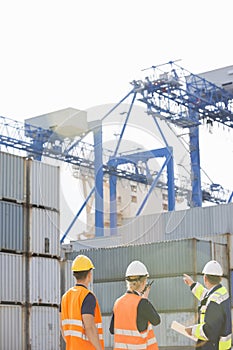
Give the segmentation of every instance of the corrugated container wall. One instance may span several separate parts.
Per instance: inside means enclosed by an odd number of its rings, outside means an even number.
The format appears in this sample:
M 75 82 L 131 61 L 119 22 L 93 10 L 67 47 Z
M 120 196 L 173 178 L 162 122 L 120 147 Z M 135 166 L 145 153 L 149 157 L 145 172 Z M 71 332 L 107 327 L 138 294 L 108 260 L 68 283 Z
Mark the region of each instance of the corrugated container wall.
M 123 225 L 117 228 L 117 235 L 110 236 L 109 229 L 105 229 L 105 237 L 101 238 L 87 239 L 84 241 L 71 242 L 74 251 L 79 251 L 83 249 L 106 247 L 131 244 L 141 244 L 151 242 L 155 242 L 196 237 L 196 238 L 212 240 L 219 243 L 227 243 L 226 234 L 233 234 L 233 203 L 230 203 L 207 207 L 197 207 L 184 210 L 153 214 L 154 215 L 143 215 L 123 221 Z
M 24 215 L 23 206 L 20 204 L 12 203 L 10 202 L 0 201 L 0 249 L 10 250 L 17 251 L 24 251 Z
M 15 350 L 13 349 L 22 350 L 26 348 L 24 342 L 25 338 L 24 331 L 24 323 L 25 311 L 22 306 L 14 305 L 0 305 L 0 349 L 3 350 Z
M 31 216 L 30 225 L 30 252 L 33 253 L 45 254 L 49 255 L 60 256 L 60 242 L 59 217 L 59 213 L 51 210 L 38 208 L 33 206 L 30 210 L 30 218 Z
M 124 278 L 126 268 L 132 260 L 140 260 L 144 262 L 149 271 L 151 278 L 156 277 L 165 276 L 180 275 L 184 273 L 192 274 L 193 273 L 201 273 L 204 265 L 207 261 L 211 259 L 213 253 L 212 251 L 213 247 L 212 242 L 193 238 L 194 239 L 189 239 L 150 243 L 144 244 L 121 246 L 109 248 L 103 248 L 80 250 L 79 254 L 87 254 L 93 261 L 96 268 L 94 272 L 94 282 L 121 280 Z M 76 252 L 66 254 L 68 260 L 72 260 L 78 253 Z
M 163 347 L 166 349 L 172 348 L 177 346 L 177 349 L 183 349 L 187 350 L 190 346 L 190 348 L 194 347 L 195 342 L 171 329 L 171 325 L 173 320 L 174 320 L 184 325 L 189 326 L 195 324 L 197 321 L 197 314 L 194 312 L 176 312 L 172 313 L 160 313 L 161 321 L 160 325 L 153 327 L 157 340 L 158 340 L 159 348 Z M 192 297 L 192 295 L 189 296 Z
M 196 237 L 200 238 L 209 236 L 222 235 L 228 233 L 233 233 L 233 203 L 227 203 L 229 204 L 224 204 L 207 207 L 197 207 L 185 210 L 168 212 L 164 213 L 149 215 L 142 215 L 127 221 L 123 226 L 118 228 L 118 234 L 121 235 L 122 244 L 133 243 L 140 243 L 189 238 Z
M 37 350 L 60 350 L 60 339 L 59 316 L 59 310 L 57 307 L 41 306 L 33 306 L 28 309 L 29 318 L 29 324 L 30 344 L 25 345 L 25 326 L 26 310 L 25 306 L 17 305 L 0 305 L 0 350 L 22 350 L 26 349 Z
M 56 307 L 36 306 L 32 306 L 30 310 L 30 333 L 31 345 L 30 350 L 56 350 L 60 349 L 60 337 L 59 314 L 59 309 Z
M 50 258 L 39 257 L 35 256 L 30 258 L 30 279 L 29 277 L 30 285 L 30 304 L 53 304 L 58 305 L 60 302 L 60 264 L 59 260 Z
M 71 268 L 72 264 L 72 261 L 68 260 L 64 260 L 60 263 L 61 271 L 61 295 L 62 295 L 70 288 L 75 284 L 75 279 L 72 274 Z
M 24 158 L 14 155 L 6 153 L 0 152 L 0 199 L 13 200 L 17 202 L 21 203 L 25 201 L 25 165 Z
M 8 302 L 21 303 L 25 302 L 25 258 L 23 255 L 4 253 L 0 252 L 0 265 L 1 269 L 0 278 L 0 302 Z
M 37 161 L 30 161 L 30 203 L 33 205 L 47 208 L 52 209 L 59 211 L 59 200 L 60 184 L 59 167 Z

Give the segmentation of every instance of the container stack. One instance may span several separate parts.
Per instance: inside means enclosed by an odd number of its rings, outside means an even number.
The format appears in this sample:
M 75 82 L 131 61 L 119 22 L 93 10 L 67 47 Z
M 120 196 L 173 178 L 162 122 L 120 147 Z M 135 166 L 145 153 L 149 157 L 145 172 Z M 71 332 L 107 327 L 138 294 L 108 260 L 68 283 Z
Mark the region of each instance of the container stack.
M 113 304 L 116 299 L 126 291 L 126 284 L 124 280 L 125 271 L 129 263 L 134 260 L 140 260 L 146 265 L 150 274 L 149 279 L 154 279 L 149 298 L 161 316 L 161 324 L 154 328 L 160 349 L 192 349 L 195 345 L 193 341 L 179 334 L 170 328 L 173 320 L 174 320 L 186 325 L 193 325 L 197 320 L 197 301 L 193 296 L 188 287 L 183 281 L 183 273 L 191 275 L 193 279 L 202 282 L 202 270 L 206 262 L 212 259 L 217 259 L 223 267 L 224 273 L 223 284 L 228 288 L 228 277 L 227 245 L 206 240 L 193 238 L 181 240 L 167 241 L 143 244 L 103 248 L 96 248 L 84 250 L 80 250 L 77 254 L 84 254 L 91 258 L 95 266 L 93 290 L 99 301 L 103 316 L 103 322 L 105 342 L 106 349 L 113 349 L 113 337 L 109 332 L 109 328 Z M 71 287 L 74 282 L 71 272 L 71 262 L 78 252 L 66 253 L 67 259 L 63 264 L 63 283 L 64 289 Z
M 0 280 L 0 322 L 1 326 L 0 333 L 0 348 L 6 350 L 18 349 L 45 350 L 60 349 L 59 313 L 60 293 L 60 254 L 59 231 L 59 167 L 1 152 L 0 157 L 0 262 L 1 269 Z

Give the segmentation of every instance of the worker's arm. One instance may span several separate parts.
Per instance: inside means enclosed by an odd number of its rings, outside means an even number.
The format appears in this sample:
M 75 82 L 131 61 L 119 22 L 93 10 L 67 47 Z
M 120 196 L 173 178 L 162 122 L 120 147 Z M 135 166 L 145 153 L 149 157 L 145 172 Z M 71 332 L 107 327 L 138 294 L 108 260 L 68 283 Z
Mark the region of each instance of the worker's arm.
M 222 325 L 224 324 L 224 314 L 220 305 L 211 301 L 206 310 L 205 321 L 204 323 L 193 325 L 195 326 L 188 327 L 185 329 L 188 334 L 194 336 L 198 339 L 205 341 L 210 341 L 214 343 L 218 342 L 221 332 Z
M 66 342 L 64 334 L 64 331 L 62 327 L 62 323 L 61 312 L 60 313 L 60 330 L 63 338 L 65 342 Z
M 114 313 L 112 313 L 112 315 L 110 323 L 109 330 L 111 334 L 114 334 Z
M 97 350 L 102 350 L 102 347 L 99 340 L 98 330 L 97 329 L 94 320 L 94 316 L 90 314 L 83 314 L 82 317 L 83 322 L 85 330 L 86 335 L 88 339 L 92 344 L 95 348 Z
M 188 285 L 190 288 L 192 292 L 197 299 L 201 301 L 205 296 L 208 290 L 202 285 L 198 282 L 193 282 L 195 281 L 191 278 L 192 277 L 186 274 L 183 274 L 183 279 L 184 283 Z
M 138 315 L 137 322 L 140 329 L 140 331 L 145 330 L 140 328 L 144 328 L 143 324 L 146 320 L 146 326 L 148 321 L 153 325 L 155 326 L 161 323 L 161 319 L 159 314 L 149 300 L 142 298 L 138 306 Z

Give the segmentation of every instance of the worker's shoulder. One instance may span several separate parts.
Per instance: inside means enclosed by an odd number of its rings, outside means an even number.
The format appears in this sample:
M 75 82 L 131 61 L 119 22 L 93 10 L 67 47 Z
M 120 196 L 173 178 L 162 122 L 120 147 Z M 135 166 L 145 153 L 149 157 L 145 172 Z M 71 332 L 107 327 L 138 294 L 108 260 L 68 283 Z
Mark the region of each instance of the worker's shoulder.
M 220 304 L 229 299 L 229 294 L 227 290 L 224 286 L 221 286 L 221 287 L 217 289 L 214 293 L 210 295 L 209 300 L 210 301 L 214 302 L 218 304 Z

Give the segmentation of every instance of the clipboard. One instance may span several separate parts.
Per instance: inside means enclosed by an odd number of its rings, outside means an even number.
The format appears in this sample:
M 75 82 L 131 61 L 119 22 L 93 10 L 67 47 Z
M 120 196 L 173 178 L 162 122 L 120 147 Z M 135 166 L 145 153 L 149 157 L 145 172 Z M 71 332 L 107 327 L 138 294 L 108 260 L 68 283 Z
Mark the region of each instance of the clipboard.
M 171 329 L 172 329 L 185 336 L 191 339 L 196 342 L 197 340 L 197 338 L 191 335 L 191 337 L 185 330 L 186 326 L 185 326 L 180 323 L 176 321 L 173 321 L 171 325 Z

